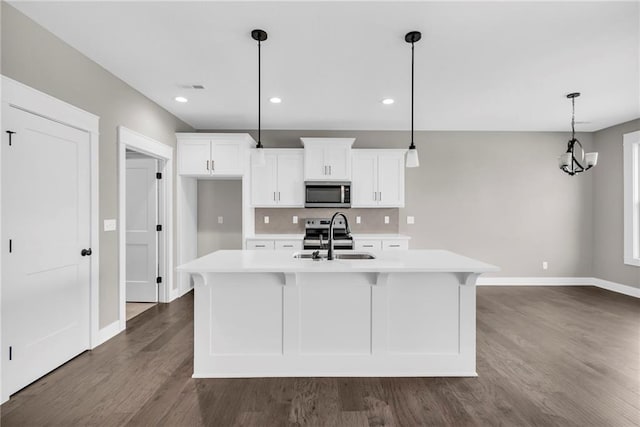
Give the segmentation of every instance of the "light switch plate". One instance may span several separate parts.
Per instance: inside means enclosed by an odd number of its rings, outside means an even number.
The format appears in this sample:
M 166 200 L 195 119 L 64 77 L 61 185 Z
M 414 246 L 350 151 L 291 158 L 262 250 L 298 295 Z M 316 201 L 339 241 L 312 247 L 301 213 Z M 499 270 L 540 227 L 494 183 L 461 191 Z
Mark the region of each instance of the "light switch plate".
M 105 220 L 104 221 L 104 231 L 106 232 L 111 231 L 115 231 L 117 228 L 117 224 L 116 219 L 107 219 Z
M 385 216 L 384 218 L 384 222 L 385 224 L 389 224 L 390 223 L 390 219 L 389 216 Z
M 415 224 L 415 217 L 413 216 L 407 216 L 407 224 Z
M 292 219 L 293 224 L 298 224 L 298 216 L 293 216 Z
M 218 216 L 218 224 L 223 224 L 224 221 L 223 216 Z
M 361 216 L 356 216 L 356 223 L 359 224 L 361 223 Z
M 269 216 L 264 216 L 264 222 L 265 224 L 269 224 Z

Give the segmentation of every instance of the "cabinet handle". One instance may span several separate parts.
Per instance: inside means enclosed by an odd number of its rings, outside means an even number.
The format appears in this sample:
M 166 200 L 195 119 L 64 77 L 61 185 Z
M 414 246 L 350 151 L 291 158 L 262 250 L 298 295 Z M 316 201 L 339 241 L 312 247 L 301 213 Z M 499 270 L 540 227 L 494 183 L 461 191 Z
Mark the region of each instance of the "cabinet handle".
M 255 245 L 255 247 L 259 248 L 263 248 L 267 246 L 263 245 Z
M 374 201 L 377 200 L 377 193 L 375 192 L 373 192 L 373 199 Z
M 374 247 L 372 246 L 374 245 L 363 245 L 363 247 L 370 248 Z
M 273 200 L 276 201 L 276 192 L 273 192 Z
M 282 200 L 281 199 L 281 195 L 279 191 L 278 193 L 278 201 Z
M 211 160 L 211 170 L 214 171 L 215 171 L 215 161 L 213 160 Z
M 389 247 L 400 247 L 400 245 L 398 244 L 390 244 Z
M 329 175 L 332 175 L 332 167 L 333 166 L 329 165 Z
M 292 246 L 294 245 L 283 245 L 283 247 L 290 248 L 294 247 Z
M 378 201 L 381 201 L 382 200 L 382 196 L 381 194 L 383 193 L 379 192 L 378 195 Z
M 329 174 L 327 172 L 327 167 L 325 164 L 324 169 L 324 175 L 325 175 Z
M 209 160 L 207 160 L 206 163 L 206 169 L 209 170 Z

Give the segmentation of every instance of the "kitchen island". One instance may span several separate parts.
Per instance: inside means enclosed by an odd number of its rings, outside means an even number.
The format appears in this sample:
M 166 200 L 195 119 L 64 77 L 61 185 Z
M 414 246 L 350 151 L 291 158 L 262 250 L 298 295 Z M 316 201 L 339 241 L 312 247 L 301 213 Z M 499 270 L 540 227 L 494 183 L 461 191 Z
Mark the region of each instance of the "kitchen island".
M 178 271 L 191 274 L 195 282 L 194 335 L 194 378 L 214 378 L 293 376 L 476 376 L 476 279 L 481 273 L 498 271 L 497 267 L 447 251 L 435 250 L 381 251 L 371 253 L 376 259 L 356 259 L 316 260 L 295 258 L 291 251 L 254 251 L 224 250 L 209 254 L 178 267 Z

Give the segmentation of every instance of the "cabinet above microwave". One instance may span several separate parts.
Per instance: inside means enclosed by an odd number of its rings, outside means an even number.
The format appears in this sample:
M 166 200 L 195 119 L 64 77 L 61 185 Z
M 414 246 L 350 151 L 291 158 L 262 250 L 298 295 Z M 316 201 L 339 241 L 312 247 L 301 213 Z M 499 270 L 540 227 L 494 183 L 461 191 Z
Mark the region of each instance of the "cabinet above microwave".
M 305 181 L 351 181 L 351 148 L 356 138 L 312 138 L 302 137 L 301 140 L 304 147 L 304 177 Z

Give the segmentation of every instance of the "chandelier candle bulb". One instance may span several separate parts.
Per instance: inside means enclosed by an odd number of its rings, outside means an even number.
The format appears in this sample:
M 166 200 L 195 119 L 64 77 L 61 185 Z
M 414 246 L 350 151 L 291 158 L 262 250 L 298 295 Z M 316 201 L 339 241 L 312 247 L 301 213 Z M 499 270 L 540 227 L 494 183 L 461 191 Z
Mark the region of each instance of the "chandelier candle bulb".
M 598 157 L 598 153 L 596 152 L 589 152 L 591 153 L 586 153 L 586 163 L 588 167 L 592 167 L 597 165 Z
M 564 153 L 566 154 L 562 154 L 559 158 L 559 167 L 562 168 L 570 165 L 571 163 L 572 157 L 571 153 Z

